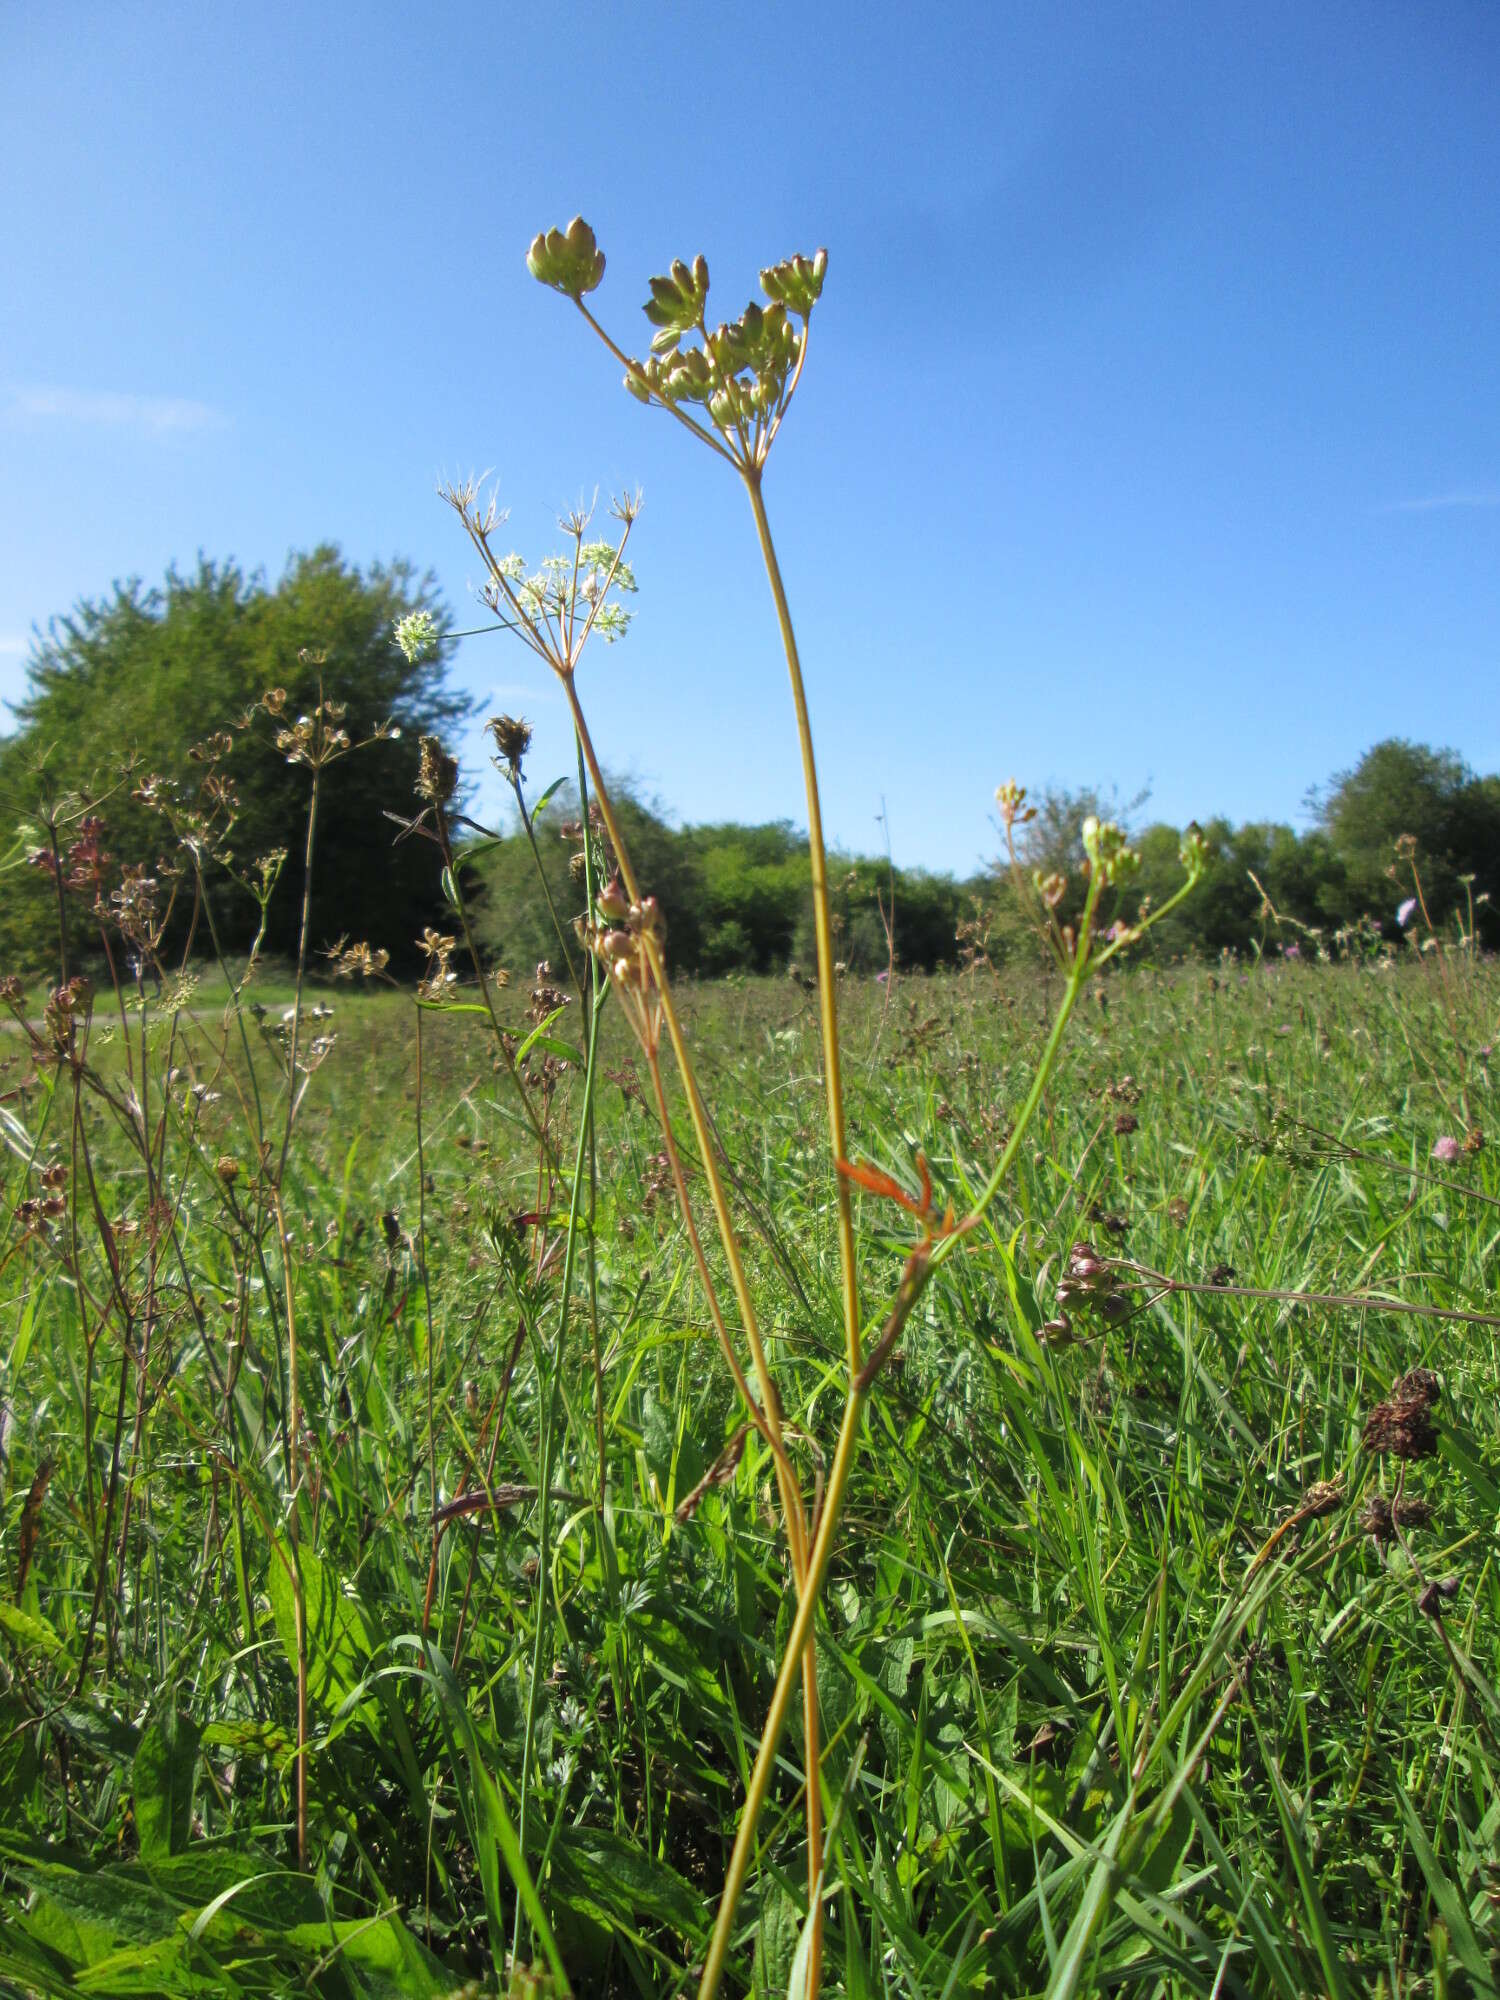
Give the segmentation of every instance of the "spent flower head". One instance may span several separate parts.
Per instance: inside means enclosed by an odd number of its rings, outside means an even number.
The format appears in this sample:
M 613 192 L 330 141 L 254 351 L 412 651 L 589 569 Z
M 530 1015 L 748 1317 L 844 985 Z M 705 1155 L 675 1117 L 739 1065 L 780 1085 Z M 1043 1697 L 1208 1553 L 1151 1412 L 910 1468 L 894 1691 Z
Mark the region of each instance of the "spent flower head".
M 485 726 L 486 733 L 493 737 L 498 754 L 497 762 L 503 761 L 513 779 L 519 779 L 522 771 L 522 761 L 532 741 L 532 729 L 525 720 L 507 715 L 491 717 Z

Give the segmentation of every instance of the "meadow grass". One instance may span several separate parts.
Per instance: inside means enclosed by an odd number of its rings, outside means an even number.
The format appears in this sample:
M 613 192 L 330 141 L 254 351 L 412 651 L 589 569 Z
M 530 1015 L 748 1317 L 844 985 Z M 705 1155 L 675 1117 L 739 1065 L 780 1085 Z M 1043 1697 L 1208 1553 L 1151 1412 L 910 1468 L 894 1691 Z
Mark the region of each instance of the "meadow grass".
M 637 1050 L 615 1008 L 600 1018 L 594 1178 L 565 1230 L 582 1065 L 553 1066 L 547 1127 L 564 1162 L 551 1185 L 468 988 L 423 1017 L 419 1099 L 411 993 L 331 991 L 333 1044 L 309 1080 L 282 1189 L 300 1362 L 299 1472 L 289 1471 L 276 1259 L 245 1195 L 245 1052 L 207 1006 L 176 1021 L 162 1167 L 155 1184 L 104 1106 L 7 1044 L 8 1206 L 0 1298 L 4 1401 L 0 1981 L 16 1992 L 447 1993 L 461 1982 L 675 1995 L 699 1967 L 796 1597 L 770 1459 L 720 1361 Z M 1435 1137 L 1491 1124 L 1500 977 L 1481 964 L 1443 991 L 1430 962 L 1383 969 L 1288 964 L 1127 970 L 1084 1002 L 1012 1179 L 919 1300 L 868 1402 L 817 1628 L 826 1990 L 859 1994 L 1487 1992 L 1497 1985 L 1500 1420 L 1494 1150 L 1433 1162 Z M 838 1234 L 815 1001 L 791 980 L 681 988 L 793 1450 L 815 1494 L 846 1404 Z M 920 1151 L 943 1201 L 968 1209 L 1026 1092 L 1057 1004 L 1041 978 L 979 971 L 840 991 L 850 1149 L 914 1190 Z M 732 1983 L 776 1995 L 805 1979 L 808 1893 L 802 1713 L 791 1710 L 728 1958 Z M 125 1275 L 160 1253 L 152 1319 L 122 1343 L 99 1260 L 70 1262 L 66 1241 L 93 1185 Z M 1415 1367 L 1438 1375 L 1432 1456 L 1382 1457 L 1362 1444 L 1367 1415 Z M 893 1203 L 857 1195 L 862 1287 L 888 1298 L 912 1236 Z M 306 1616 L 308 1869 L 296 1869 L 297 1643 L 287 1555 L 293 1505 Z M 47 1161 L 66 1167 L 68 1214 L 26 1229 L 15 1213 Z M 126 1035 L 99 1000 L 90 1057 L 119 1077 Z M 145 1039 L 163 1080 L 172 1021 L 147 1014 Z M 505 993 L 501 1026 L 524 1036 L 523 995 Z M 116 1434 L 120 1492 L 104 1527 Z M 578 1249 L 562 1316 L 564 1241 Z

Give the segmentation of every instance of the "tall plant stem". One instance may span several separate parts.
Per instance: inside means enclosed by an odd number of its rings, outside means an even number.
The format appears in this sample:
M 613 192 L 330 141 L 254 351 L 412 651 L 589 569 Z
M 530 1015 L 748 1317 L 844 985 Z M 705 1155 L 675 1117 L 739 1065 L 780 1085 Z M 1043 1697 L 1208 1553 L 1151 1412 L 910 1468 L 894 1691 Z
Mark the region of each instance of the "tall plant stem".
M 288 1054 L 288 1099 L 278 1166 L 271 1186 L 282 1269 L 287 1341 L 286 1458 L 288 1489 L 288 1537 L 291 1547 L 297 1682 L 296 1803 L 296 1841 L 298 1868 L 307 1868 L 308 1651 L 305 1586 L 300 1563 L 300 1417 L 299 1364 L 293 1268 L 282 1190 L 298 1103 L 297 1074 L 303 992 L 305 983 L 320 789 L 321 765 L 313 764 L 304 860 L 304 877 L 292 1025 Z
M 744 1325 L 767 1418 L 780 1437 L 780 1411 L 760 1333 L 759 1325 L 702 1100 L 659 948 L 647 937 L 646 944 L 670 1042 L 684 1086 L 691 1121 L 735 1295 Z M 637 903 L 642 900 L 640 887 L 597 758 L 570 672 L 561 676 L 576 730 L 628 895 Z
M 657 1050 L 648 1044 L 646 1052 L 661 1129 L 679 1206 L 721 1349 L 752 1423 L 773 1455 L 795 1580 L 799 1593 L 805 1592 L 808 1566 L 807 1526 L 801 1494 L 779 1430 L 756 1402 L 730 1338 L 702 1246 L 671 1123 Z M 810 1638 L 801 1658 L 804 1710 L 809 1892 L 811 1909 L 817 1898 L 822 1845 L 820 1719 L 817 1701 L 815 1643 Z
M 780 1744 L 801 1649 L 810 1634 L 857 1450 L 861 1418 L 875 1375 L 863 1369 L 852 1380 L 808 1565 L 807 1581 L 792 1624 L 752 1772 L 698 1992 L 700 2000 L 713 2000 L 721 1981 L 737 1907 L 748 1870 L 755 1834 Z M 1088 969 L 1085 957 L 1074 967 L 1030 1088 L 1006 1146 L 969 1220 L 978 1222 L 1009 1171 L 1045 1092 L 1065 1031 Z M 885 1324 L 879 1348 L 888 1354 L 893 1337 L 910 1314 L 935 1267 L 961 1238 L 957 1233 L 944 1238 L 921 1264 L 910 1268 Z
M 818 781 L 806 695 L 793 624 L 763 498 L 759 468 L 752 466 L 743 471 L 780 630 L 790 678 L 805 785 L 817 955 L 817 974 L 828 1124 L 835 1162 L 847 1158 L 831 913 Z M 835 1170 L 839 1245 L 847 1359 L 851 1385 L 861 1367 L 861 1327 L 851 1193 L 847 1180 Z
M 418 1183 L 418 1241 L 420 1253 L 419 1269 L 425 1312 L 427 1449 L 429 1480 L 429 1507 L 432 1537 L 431 1562 L 435 1571 L 441 1530 L 437 1517 L 437 1492 L 434 1390 L 434 1328 L 428 1256 L 428 1241 L 426 1225 L 426 1195 L 427 1179 L 423 1125 L 424 1065 L 423 1008 L 419 1001 L 416 1010 L 415 1039 L 415 1125 Z M 423 1638 L 427 1637 L 427 1609 L 424 1605 Z
M 591 1094 L 585 1112 L 589 1175 L 588 1210 L 586 1244 L 591 1352 L 594 1382 L 596 1446 L 598 1465 L 597 1508 L 602 1517 L 606 1502 L 607 1466 L 604 1375 L 598 1312 L 598 1273 L 595 1228 L 597 1208 L 597 1140 Z M 593 912 L 596 892 L 586 771 L 582 748 L 575 736 L 584 858 L 585 911 Z M 597 1018 L 606 993 L 597 959 L 586 952 L 584 974 L 575 975 L 585 1013 L 588 1045 L 593 1048 Z M 517 777 L 514 790 L 545 890 L 546 880 Z M 571 973 L 574 964 L 560 924 L 558 929 Z
M 785 1451 L 779 1399 L 772 1380 L 711 1134 L 659 947 L 648 936 L 645 941 L 665 1024 L 685 1091 L 691 1120 L 735 1294 L 749 1344 L 770 1445 L 775 1459 L 787 1535 L 799 1592 L 805 1598 L 808 1563 L 802 1498 Z M 796 1650 L 803 1678 L 806 1727 L 808 1870 L 810 1905 L 816 1913 L 821 1861 L 820 1733 L 817 1707 L 815 1639 L 810 1619 Z M 585 760 L 629 897 L 638 904 L 642 893 L 596 757 L 571 672 L 560 676 L 569 702 L 580 750 Z M 814 1915 L 814 1957 L 820 1960 L 821 1919 Z M 662 1122 L 671 1150 L 675 1152 L 662 1099 Z M 692 1237 L 696 1236 L 690 1208 L 684 1205 L 684 1215 Z M 725 1353 L 731 1352 L 726 1332 Z
M 561 1285 L 561 1301 L 558 1332 L 547 1382 L 540 1443 L 540 1463 L 537 1483 L 539 1515 L 536 1620 L 525 1719 L 520 1787 L 518 1839 L 524 1857 L 528 1818 L 529 1782 L 541 1685 L 541 1663 L 551 1595 L 549 1571 L 553 1456 L 559 1381 L 568 1327 L 587 1166 L 589 1136 L 596 1072 L 599 1015 L 596 1009 L 590 1018 L 582 1112 L 574 1164 Z M 512 1942 L 513 1960 L 519 1954 L 522 1903 L 518 1896 Z M 537 1340 L 538 1364 L 543 1348 Z
M 852 1408 L 861 1371 L 861 1324 L 851 1190 L 837 1165 L 847 1157 L 832 922 L 817 770 L 800 655 L 763 496 L 759 463 L 746 464 L 743 475 L 775 608 L 789 674 L 805 787 L 815 927 L 819 1006 L 828 1125 L 833 1154 L 846 1355 Z M 807 1990 L 812 1996 L 819 1992 L 822 1954 L 822 1916 L 819 1892 L 823 1865 L 821 1838 L 808 1855 L 811 1930 Z M 815 1583 L 810 1573 L 804 1596 L 810 1633 L 821 1577 Z M 809 1785 L 816 1788 L 818 1773 L 810 1768 Z

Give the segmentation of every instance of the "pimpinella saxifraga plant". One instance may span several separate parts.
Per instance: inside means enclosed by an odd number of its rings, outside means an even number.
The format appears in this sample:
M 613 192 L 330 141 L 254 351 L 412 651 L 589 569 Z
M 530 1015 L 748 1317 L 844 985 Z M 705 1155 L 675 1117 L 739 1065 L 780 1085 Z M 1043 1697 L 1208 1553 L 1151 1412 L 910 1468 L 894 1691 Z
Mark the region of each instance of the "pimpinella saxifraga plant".
M 527 256 L 532 275 L 570 301 L 622 368 L 630 395 L 667 415 L 738 476 L 748 498 L 784 651 L 806 792 L 823 1079 L 840 1271 L 844 1403 L 832 1459 L 813 1487 L 794 1456 L 807 1433 L 785 1410 L 775 1382 L 712 1127 L 668 976 L 665 926 L 649 885 L 638 871 L 593 742 L 578 685 L 580 656 L 593 633 L 616 637 L 627 620 L 616 593 L 635 586 L 624 556 L 640 503 L 616 504 L 617 537 L 591 542 L 584 516 L 565 521 L 565 551 L 535 572 L 496 544 L 502 514 L 470 485 L 446 492 L 485 567 L 484 598 L 500 623 L 548 664 L 563 688 L 617 872 L 591 885 L 582 938 L 623 1011 L 648 1063 L 672 1181 L 714 1329 L 751 1424 L 773 1458 L 796 1601 L 700 1980 L 703 2000 L 717 1991 L 791 1701 L 800 1682 L 804 1717 L 807 1910 L 795 1975 L 803 1993 L 819 1991 L 829 1845 L 825 1823 L 816 1672 L 816 1618 L 869 1397 L 927 1283 L 949 1255 L 971 1243 L 1007 1174 L 1041 1100 L 1076 1000 L 1093 971 L 1173 907 L 1176 897 L 1102 940 L 1095 936 L 1102 895 L 1128 872 L 1133 858 L 1118 828 L 1091 823 L 1086 832 L 1088 886 L 1078 920 L 1048 934 L 1065 976 L 1063 996 L 1044 1051 L 1000 1158 L 964 1218 L 937 1212 L 924 1164 L 920 1196 L 911 1196 L 892 1176 L 848 1160 L 834 936 L 816 762 L 801 658 L 764 498 L 765 468 L 805 368 L 811 318 L 823 292 L 827 253 L 791 257 L 761 272 L 762 302 L 750 302 L 734 320 L 710 323 L 708 263 L 700 256 L 650 280 L 644 311 L 652 332 L 646 358 L 635 359 L 607 332 L 590 303 L 604 276 L 605 258 L 588 223 L 578 219 L 536 237 Z M 861 1303 L 854 1206 L 856 1188 L 900 1204 L 918 1229 L 890 1298 L 868 1324 Z M 719 1298 L 674 1136 L 662 1066 L 663 1043 L 676 1065 L 739 1324 Z M 1184 895 L 1201 871 L 1201 849 L 1191 837 L 1183 847 Z M 1023 791 L 1006 786 L 1000 797 L 1008 828 L 1025 811 Z

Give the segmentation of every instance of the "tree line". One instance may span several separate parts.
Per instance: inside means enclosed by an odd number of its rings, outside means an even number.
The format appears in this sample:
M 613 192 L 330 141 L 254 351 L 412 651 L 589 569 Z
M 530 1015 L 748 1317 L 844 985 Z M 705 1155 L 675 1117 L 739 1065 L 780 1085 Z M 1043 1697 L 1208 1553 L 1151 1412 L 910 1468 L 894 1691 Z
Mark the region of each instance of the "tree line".
M 60 899 L 85 958 L 108 927 L 111 901 L 149 881 L 166 943 L 244 953 L 264 925 L 264 951 L 283 958 L 295 952 L 303 911 L 308 773 L 287 757 L 287 732 L 321 700 L 345 717 L 352 749 L 323 773 L 308 919 L 314 954 L 345 937 L 388 950 L 397 973 L 415 966 L 422 931 L 453 926 L 434 847 L 400 823 L 417 817 L 421 737 L 451 738 L 471 707 L 449 684 L 451 621 L 430 580 L 401 562 L 359 570 L 328 545 L 292 558 L 276 582 L 209 559 L 149 590 L 134 581 L 76 607 L 35 638 L 12 730 L 0 740 L 0 798 L 9 846 L 0 845 L 0 970 L 39 971 L 57 960 Z M 1392 738 L 1309 797 L 1308 826 L 1204 819 L 1209 862 L 1203 886 L 1151 935 L 1154 955 L 1365 949 L 1401 934 L 1398 913 L 1419 888 L 1422 922 L 1467 924 L 1492 949 L 1500 938 L 1489 890 L 1500 894 L 1500 775 L 1475 775 L 1457 752 Z M 807 840 L 791 823 L 674 825 L 665 809 L 620 788 L 636 864 L 665 911 L 670 958 L 680 972 L 706 977 L 811 966 L 814 957 Z M 1036 952 L 1036 940 L 1002 858 L 962 879 L 853 854 L 830 857 L 838 952 L 850 973 L 922 968 Z M 470 847 L 461 870 L 483 950 L 519 975 L 562 955 L 552 910 L 569 919 L 583 901 L 574 869 L 578 796 L 560 790 L 535 820 L 535 852 L 518 821 Z M 1059 878 L 1062 919 L 1083 894 L 1081 823 L 1090 812 L 1127 819 L 1142 861 L 1111 915 L 1124 923 L 1175 886 L 1180 832 L 1086 790 L 1051 789 L 1037 798 L 1018 859 L 1026 876 Z M 399 623 L 423 618 L 428 646 L 413 659 L 396 641 Z M 257 901 L 262 857 L 283 853 L 273 892 Z

